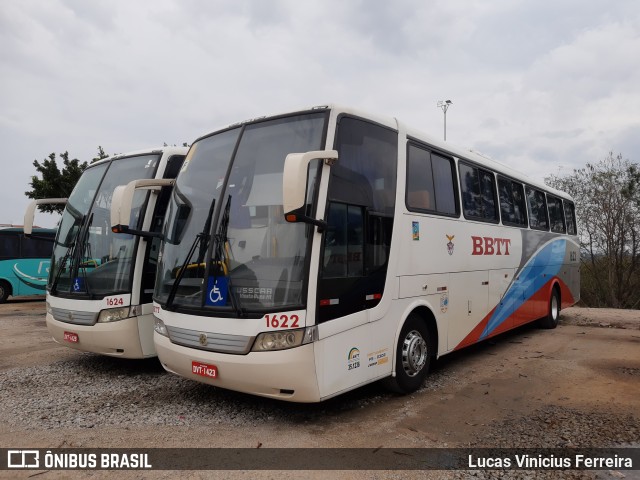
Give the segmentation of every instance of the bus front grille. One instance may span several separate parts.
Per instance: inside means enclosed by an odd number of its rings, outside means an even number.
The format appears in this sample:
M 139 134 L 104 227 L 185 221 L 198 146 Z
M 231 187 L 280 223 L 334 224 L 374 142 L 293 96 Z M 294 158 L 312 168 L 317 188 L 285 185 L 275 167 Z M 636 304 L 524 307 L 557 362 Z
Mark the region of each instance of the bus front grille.
M 248 353 L 253 343 L 254 337 L 206 332 L 199 331 L 167 326 L 169 337 L 172 343 L 183 346 L 203 350 L 222 353 L 239 354 L 244 354 Z
M 98 316 L 98 312 L 92 312 L 78 311 L 59 308 L 51 308 L 51 313 L 54 319 L 61 322 L 79 325 L 93 325 L 96 323 Z

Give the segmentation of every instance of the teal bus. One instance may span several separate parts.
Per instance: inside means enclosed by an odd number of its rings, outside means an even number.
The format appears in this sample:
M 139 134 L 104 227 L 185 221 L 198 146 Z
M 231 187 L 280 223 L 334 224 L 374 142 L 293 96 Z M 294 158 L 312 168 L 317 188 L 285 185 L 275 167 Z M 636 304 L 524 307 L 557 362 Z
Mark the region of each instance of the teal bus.
M 0 227 L 0 303 L 5 303 L 9 296 L 15 297 L 46 294 L 47 281 L 56 229 L 34 228 L 31 236 L 25 236 L 22 227 Z

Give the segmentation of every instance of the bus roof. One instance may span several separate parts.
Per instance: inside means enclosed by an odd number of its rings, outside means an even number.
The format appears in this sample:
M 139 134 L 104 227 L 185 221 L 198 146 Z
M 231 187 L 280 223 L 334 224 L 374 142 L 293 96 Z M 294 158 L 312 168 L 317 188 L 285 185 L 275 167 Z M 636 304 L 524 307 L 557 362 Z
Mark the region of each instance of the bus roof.
M 17 233 L 23 233 L 23 226 L 15 225 L 4 225 L 0 224 L 0 232 Z M 33 227 L 33 233 L 55 233 L 57 229 L 55 228 Z
M 174 146 L 163 147 L 159 147 L 143 149 L 113 155 L 89 164 L 87 168 L 116 159 L 145 155 L 166 153 L 170 155 L 173 154 L 184 155 L 189 148 L 181 146 L 180 147 Z
M 338 115 L 345 114 L 364 118 L 396 130 L 403 130 L 407 136 L 413 138 L 433 147 L 440 152 L 448 154 L 458 159 L 468 160 L 495 172 L 560 197 L 573 201 L 572 197 L 566 193 L 555 189 L 511 167 L 468 148 L 464 148 L 437 138 L 420 130 L 407 125 L 393 117 L 377 115 L 358 109 L 335 104 L 326 104 L 265 116 L 244 120 L 213 131 L 196 139 L 196 141 L 218 132 L 249 123 L 290 115 L 312 111 L 330 110 Z

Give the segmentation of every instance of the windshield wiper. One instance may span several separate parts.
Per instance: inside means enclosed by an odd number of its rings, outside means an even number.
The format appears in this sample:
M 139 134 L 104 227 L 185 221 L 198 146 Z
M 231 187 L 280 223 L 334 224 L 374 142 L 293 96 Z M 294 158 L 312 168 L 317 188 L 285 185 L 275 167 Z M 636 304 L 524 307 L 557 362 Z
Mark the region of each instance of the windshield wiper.
M 179 286 L 188 267 L 190 261 L 195 252 L 196 249 L 200 243 L 200 247 L 197 268 L 199 269 L 206 253 L 210 236 L 209 232 L 211 228 L 212 216 L 216 201 L 214 197 L 210 206 L 209 213 L 202 232 L 198 233 L 195 238 L 186 257 L 179 270 L 175 280 L 171 287 L 166 301 L 165 308 L 169 310 L 172 306 Z
M 72 255 L 75 257 L 75 253 L 82 228 L 84 224 L 85 214 L 79 218 L 78 227 L 64 255 L 60 260 L 58 269 L 51 287 L 51 292 L 56 292 L 58 283 L 64 268 L 67 262 Z M 71 273 L 72 269 L 72 265 L 70 265 L 69 272 Z
M 218 231 L 214 238 L 214 243 L 213 248 L 214 252 L 212 260 L 214 271 L 214 285 L 220 271 L 227 273 L 228 285 L 228 291 L 230 298 L 232 307 L 235 311 L 238 317 L 247 317 L 246 310 L 240 306 L 239 300 L 236 296 L 233 286 L 229 262 L 226 249 L 228 238 L 227 234 L 230 217 L 231 194 L 229 195 L 225 207 L 218 229 Z
M 85 280 L 84 285 L 86 289 L 86 292 L 91 298 L 92 294 L 86 267 L 88 262 L 84 259 L 88 258 L 92 260 L 92 256 L 90 243 L 88 242 L 88 238 L 89 230 L 93 220 L 94 214 L 92 212 L 87 222 L 86 223 L 86 227 L 83 236 L 78 241 L 81 245 L 80 252 L 77 259 L 77 271 L 79 276 L 81 268 L 83 272 L 83 277 Z M 85 257 L 85 250 L 89 255 Z

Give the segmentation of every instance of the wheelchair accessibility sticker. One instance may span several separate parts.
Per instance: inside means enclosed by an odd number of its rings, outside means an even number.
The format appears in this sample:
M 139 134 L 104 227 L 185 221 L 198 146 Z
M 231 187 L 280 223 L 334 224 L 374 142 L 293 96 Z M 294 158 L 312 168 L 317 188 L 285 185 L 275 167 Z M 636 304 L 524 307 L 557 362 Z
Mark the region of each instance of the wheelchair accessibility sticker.
M 211 306 L 225 306 L 227 302 L 228 286 L 228 277 L 209 277 L 208 281 L 207 292 L 206 305 Z
M 85 284 L 85 279 L 82 277 L 77 277 L 73 279 L 72 291 L 77 293 L 86 291 Z

